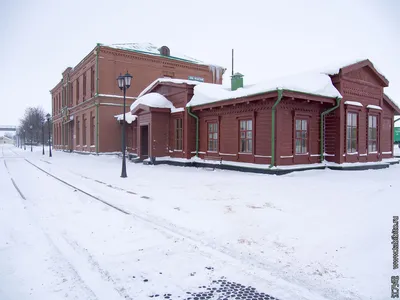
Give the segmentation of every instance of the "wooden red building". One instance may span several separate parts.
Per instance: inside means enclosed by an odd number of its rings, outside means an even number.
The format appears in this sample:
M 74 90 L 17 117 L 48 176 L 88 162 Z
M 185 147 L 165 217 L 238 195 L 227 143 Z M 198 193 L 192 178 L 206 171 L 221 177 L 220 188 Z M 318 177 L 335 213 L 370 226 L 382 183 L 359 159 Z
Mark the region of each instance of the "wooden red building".
M 374 66 L 368 59 L 318 72 L 312 72 L 278 80 L 247 86 L 243 86 L 243 75 L 237 73 L 232 76 L 230 89 L 219 84 L 201 83 L 196 81 L 164 78 L 156 80 L 143 91 L 131 106 L 131 113 L 127 113 L 131 128 L 131 135 L 129 148 L 141 158 L 155 157 L 157 161 L 163 160 L 176 161 L 196 161 L 221 160 L 224 165 L 245 165 L 255 167 L 268 167 L 319 163 L 323 161 L 334 163 L 374 162 L 393 157 L 393 121 L 395 115 L 400 115 L 400 109 L 391 99 L 384 94 L 384 88 L 388 86 L 388 81 Z

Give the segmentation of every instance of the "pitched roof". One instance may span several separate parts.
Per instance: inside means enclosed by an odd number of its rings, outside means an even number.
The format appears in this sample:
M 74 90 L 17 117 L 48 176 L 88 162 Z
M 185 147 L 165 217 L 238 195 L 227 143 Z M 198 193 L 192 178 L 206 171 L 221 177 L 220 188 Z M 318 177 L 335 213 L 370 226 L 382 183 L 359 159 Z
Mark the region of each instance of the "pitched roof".
M 384 93 L 383 96 L 384 101 L 385 101 L 390 105 L 395 112 L 395 115 L 400 115 L 400 108 L 388 95 Z
M 233 91 L 228 87 L 216 84 L 202 83 L 199 84 L 194 87 L 194 95 L 187 105 L 189 107 L 203 105 L 218 102 L 220 101 L 241 98 L 253 95 L 262 94 L 279 90 L 283 90 L 296 92 L 331 98 L 342 98 L 342 96 L 334 86 L 329 76 L 321 73 L 305 73 L 291 76 L 263 82 L 247 86 Z
M 172 49 L 169 56 L 162 55 L 160 49 L 162 48 L 150 43 L 123 43 L 119 44 L 99 44 L 102 46 L 108 47 L 116 49 L 131 51 L 144 54 L 157 56 L 176 60 L 203 65 L 221 67 L 216 65 L 204 62 L 184 54 L 178 52 Z
M 158 78 L 149 85 L 140 93 L 138 97 L 140 97 L 147 93 L 152 91 L 159 83 L 164 83 L 181 84 L 194 85 L 192 86 L 202 83 L 198 81 L 197 81 L 181 79 L 169 78 Z

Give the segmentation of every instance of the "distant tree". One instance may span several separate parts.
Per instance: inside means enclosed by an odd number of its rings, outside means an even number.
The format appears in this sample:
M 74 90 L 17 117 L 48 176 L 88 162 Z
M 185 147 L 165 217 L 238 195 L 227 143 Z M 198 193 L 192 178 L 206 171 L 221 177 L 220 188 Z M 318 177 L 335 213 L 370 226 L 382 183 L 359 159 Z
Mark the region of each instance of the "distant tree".
M 47 143 L 49 138 L 48 135 L 48 125 L 46 121 L 46 113 L 42 107 L 28 107 L 25 111 L 24 115 L 22 119 L 20 119 L 20 124 L 18 128 L 18 131 L 22 137 L 25 133 L 25 140 L 28 144 L 32 138 L 33 143 L 42 143 L 42 130 L 44 130 L 45 143 Z

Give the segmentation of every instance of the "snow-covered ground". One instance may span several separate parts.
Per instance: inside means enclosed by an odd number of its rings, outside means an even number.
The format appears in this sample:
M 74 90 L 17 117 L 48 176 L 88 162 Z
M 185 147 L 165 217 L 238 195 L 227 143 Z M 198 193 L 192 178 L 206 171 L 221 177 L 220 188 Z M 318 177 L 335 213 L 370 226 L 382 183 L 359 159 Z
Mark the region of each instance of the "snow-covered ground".
M 144 299 L 156 295 L 172 294 L 170 299 L 195 299 L 194 294 L 213 287 L 213 281 L 224 280 L 248 286 L 282 300 L 295 299 L 389 299 L 392 270 L 391 245 L 392 216 L 400 214 L 400 204 L 398 200 L 400 167 L 396 165 L 384 170 L 352 171 L 315 170 L 277 176 L 160 165 L 127 164 L 128 178 L 120 179 L 121 161 L 117 156 L 98 156 L 74 154 L 54 150 L 52 158 L 41 155 L 41 148 L 35 148 L 33 153 L 10 146 L 1 146 L 0 177 L 0 299 Z M 74 189 L 48 175 L 43 170 L 74 186 Z M 220 299 L 217 291 L 222 289 L 216 287 L 216 292 L 208 299 Z M 14 185 L 16 185 L 26 200 L 22 199 Z M 75 188 L 98 198 L 89 197 Z M 99 199 L 117 208 L 101 203 Z M 241 299 L 248 299 L 243 292 Z

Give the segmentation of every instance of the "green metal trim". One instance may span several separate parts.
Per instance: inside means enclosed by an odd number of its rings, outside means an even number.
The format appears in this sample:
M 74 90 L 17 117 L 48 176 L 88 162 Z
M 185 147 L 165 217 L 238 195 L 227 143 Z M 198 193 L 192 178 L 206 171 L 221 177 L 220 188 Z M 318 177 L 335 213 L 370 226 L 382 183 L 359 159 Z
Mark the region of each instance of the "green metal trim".
M 97 102 L 95 103 L 96 109 L 96 153 L 98 156 L 99 152 L 99 103 Z
M 96 97 L 99 93 L 99 57 L 100 43 L 97 43 L 96 54 L 96 95 L 95 95 Z
M 283 94 L 283 90 L 278 89 L 277 92 L 278 92 L 278 96 L 277 100 L 273 106 L 272 109 L 272 117 L 271 136 L 271 159 L 270 168 L 272 168 L 275 164 L 275 119 L 276 109 L 277 105 L 281 102 Z
M 325 138 L 324 131 L 325 115 L 326 115 L 331 112 L 338 108 L 342 99 L 338 97 L 336 99 L 337 102 L 335 106 L 321 113 L 320 128 L 320 162 L 322 163 L 324 159 L 324 150 Z
M 189 115 L 196 119 L 196 157 L 198 157 L 199 147 L 199 117 L 194 114 L 190 111 L 191 107 L 187 107 L 187 111 Z

